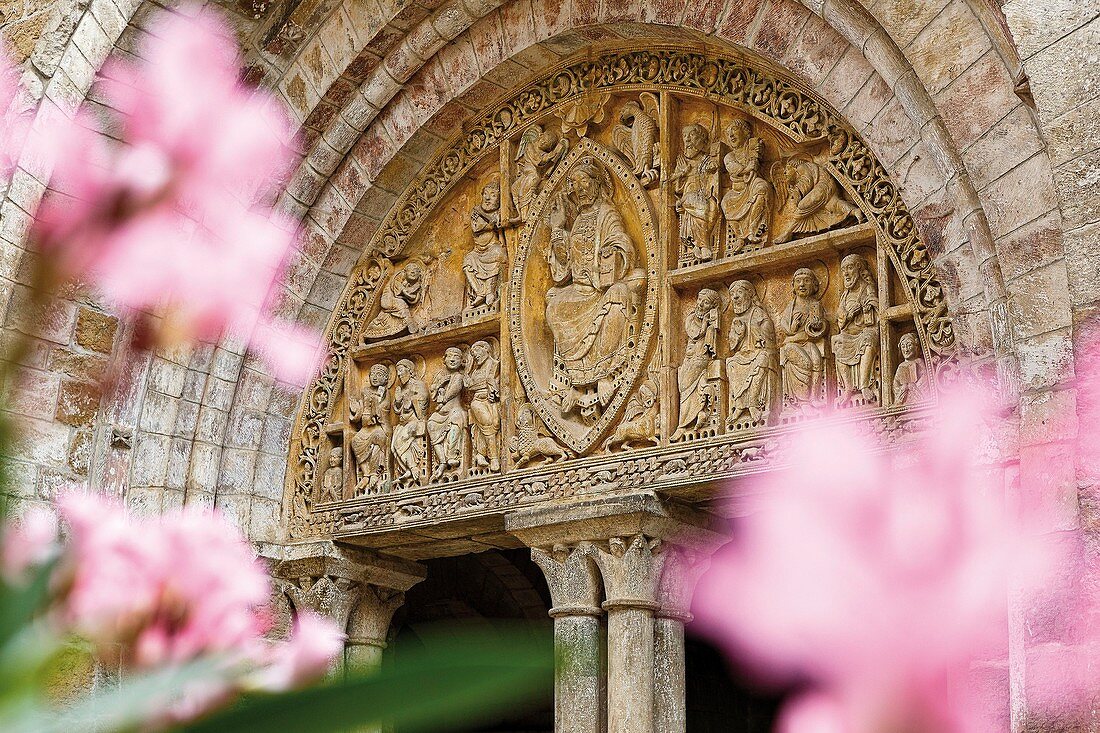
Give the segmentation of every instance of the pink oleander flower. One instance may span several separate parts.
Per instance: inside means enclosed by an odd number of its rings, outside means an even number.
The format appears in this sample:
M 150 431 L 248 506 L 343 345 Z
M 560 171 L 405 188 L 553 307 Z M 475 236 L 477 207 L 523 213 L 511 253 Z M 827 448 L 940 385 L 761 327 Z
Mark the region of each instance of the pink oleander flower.
M 97 646 L 102 656 L 118 655 L 127 671 L 147 671 L 168 668 L 203 659 L 218 660 L 221 673 L 187 686 L 172 699 L 163 701 L 160 722 L 176 722 L 189 719 L 229 700 L 246 690 L 284 691 L 322 676 L 341 652 L 343 636 L 331 620 L 310 614 L 299 616 L 293 636 L 286 642 L 269 642 L 263 636 L 270 626 L 268 603 L 271 591 L 269 578 L 238 529 L 217 514 L 186 508 L 150 518 L 134 518 L 114 501 L 91 494 L 68 493 L 59 500 L 60 515 L 70 530 L 58 574 L 59 600 L 51 617 L 60 630 L 85 636 Z
M 30 511 L 18 521 L 11 523 L 4 529 L 0 543 L 0 574 L 9 582 L 18 582 L 24 579 L 30 569 L 43 564 L 52 558 L 57 551 L 58 525 L 56 514 L 48 510 L 35 508 Z
M 733 540 L 713 557 L 711 569 L 701 580 L 692 603 L 698 627 L 767 682 L 805 687 L 784 709 L 779 728 L 782 733 L 993 733 L 999 726 L 981 713 L 980 696 L 971 683 L 971 664 L 1005 656 L 1007 641 L 1007 606 L 1010 587 L 1032 587 L 1052 558 L 1036 543 L 1025 541 L 1021 526 L 1006 515 L 1002 484 L 973 461 L 984 415 L 975 399 L 946 397 L 936 426 L 901 453 L 886 453 L 886 446 L 843 422 L 809 426 L 796 435 L 784 458 L 791 468 L 758 480 L 749 490 L 760 494 L 755 510 L 735 525 Z
M 155 343 L 174 343 L 187 339 L 215 339 L 227 331 L 246 336 L 257 351 L 262 351 L 281 377 L 301 384 L 315 367 L 316 335 L 304 342 L 299 332 L 270 349 L 271 332 L 280 330 L 263 311 L 267 298 L 283 272 L 285 257 L 296 241 L 296 225 L 274 213 L 267 201 L 295 161 L 290 123 L 273 96 L 244 88 L 238 78 L 239 54 L 228 26 L 206 9 L 193 15 L 166 12 L 156 23 L 141 52 L 144 62 L 115 62 L 105 67 L 99 84 L 117 120 L 119 142 L 108 142 L 98 121 L 81 112 L 75 121 L 56 119 L 48 124 L 54 193 L 43 202 L 32 235 L 59 275 L 91 281 L 114 305 L 137 314 L 144 327 L 138 331 Z M 151 312 L 164 312 L 164 319 L 149 318 Z
M 333 662 L 343 651 L 345 635 L 339 632 L 329 620 L 308 612 L 298 615 L 289 642 L 270 647 L 267 656 L 267 664 L 251 678 L 250 683 L 255 689 L 276 692 L 289 690 L 322 676 L 332 668 Z

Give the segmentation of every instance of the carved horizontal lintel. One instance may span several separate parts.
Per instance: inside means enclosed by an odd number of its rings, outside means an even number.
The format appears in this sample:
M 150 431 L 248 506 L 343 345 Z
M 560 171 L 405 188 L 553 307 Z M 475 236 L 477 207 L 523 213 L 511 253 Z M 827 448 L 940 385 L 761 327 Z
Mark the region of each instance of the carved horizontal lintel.
M 676 288 L 711 282 L 717 279 L 728 279 L 739 275 L 757 272 L 764 267 L 773 268 L 787 264 L 791 265 L 803 262 L 825 253 L 842 253 L 857 247 L 874 246 L 876 239 L 876 226 L 872 223 L 864 223 L 812 236 L 745 254 L 738 255 L 707 263 L 676 269 L 669 272 L 669 279 Z

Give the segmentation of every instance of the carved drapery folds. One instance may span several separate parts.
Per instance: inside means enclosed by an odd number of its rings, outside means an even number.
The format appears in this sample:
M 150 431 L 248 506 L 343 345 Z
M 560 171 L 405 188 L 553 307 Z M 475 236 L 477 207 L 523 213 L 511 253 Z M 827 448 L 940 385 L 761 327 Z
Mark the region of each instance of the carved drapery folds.
M 695 460 L 725 470 L 740 463 L 748 439 L 767 443 L 770 429 L 837 407 L 861 415 L 879 409 L 910 409 L 935 396 L 938 376 L 954 352 L 954 336 L 936 272 L 893 183 L 854 130 L 824 103 L 743 58 L 708 56 L 674 49 L 619 50 L 565 65 L 525 88 L 458 135 L 423 171 L 390 212 L 368 247 L 376 256 L 357 269 L 331 326 L 329 359 L 307 395 L 296 429 L 287 489 L 292 537 L 426 519 L 443 513 L 486 511 L 557 495 L 584 478 L 583 459 L 608 452 L 604 483 L 651 477 L 658 464 L 692 472 Z M 695 448 L 681 460 L 675 452 L 688 443 Z

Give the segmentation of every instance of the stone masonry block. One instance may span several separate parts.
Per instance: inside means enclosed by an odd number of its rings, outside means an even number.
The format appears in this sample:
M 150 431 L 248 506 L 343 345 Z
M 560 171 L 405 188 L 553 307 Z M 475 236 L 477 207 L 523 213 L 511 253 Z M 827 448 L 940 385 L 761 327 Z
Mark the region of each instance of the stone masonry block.
M 107 354 L 112 353 L 119 326 L 119 321 L 117 317 L 85 307 L 81 307 L 78 312 L 75 333 L 75 338 L 77 345 L 89 350 Z
M 55 412 L 55 419 L 64 424 L 75 427 L 90 426 L 99 408 L 101 395 L 99 386 L 65 379 L 61 384 Z

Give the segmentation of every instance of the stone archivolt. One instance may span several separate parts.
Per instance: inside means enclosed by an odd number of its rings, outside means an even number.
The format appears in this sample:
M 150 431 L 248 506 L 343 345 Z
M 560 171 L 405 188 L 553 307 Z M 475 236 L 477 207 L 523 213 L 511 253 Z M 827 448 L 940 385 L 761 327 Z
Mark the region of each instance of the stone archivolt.
M 330 328 L 330 359 L 309 391 L 299 419 L 288 479 L 291 536 L 366 531 L 572 495 L 579 487 L 661 481 L 674 485 L 741 472 L 780 453 L 786 426 L 833 406 L 888 431 L 908 428 L 954 354 L 954 336 L 936 274 L 893 182 L 846 122 L 799 86 L 747 60 L 662 49 L 614 52 L 568 64 L 518 91 L 440 153 L 392 209 L 367 251 L 379 253 L 358 269 Z

